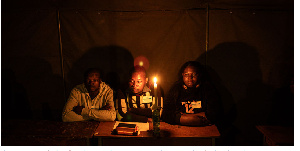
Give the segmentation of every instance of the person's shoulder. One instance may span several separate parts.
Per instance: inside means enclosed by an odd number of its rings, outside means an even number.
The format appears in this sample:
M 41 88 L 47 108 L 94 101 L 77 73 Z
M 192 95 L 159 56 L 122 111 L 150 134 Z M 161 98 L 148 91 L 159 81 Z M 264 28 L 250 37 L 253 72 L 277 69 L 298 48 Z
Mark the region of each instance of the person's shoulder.
M 85 87 L 84 83 L 77 85 L 72 89 L 72 92 L 85 93 L 83 92 L 87 91 Z
M 100 87 L 104 90 L 107 91 L 113 91 L 113 90 L 109 85 L 104 82 L 102 82 Z

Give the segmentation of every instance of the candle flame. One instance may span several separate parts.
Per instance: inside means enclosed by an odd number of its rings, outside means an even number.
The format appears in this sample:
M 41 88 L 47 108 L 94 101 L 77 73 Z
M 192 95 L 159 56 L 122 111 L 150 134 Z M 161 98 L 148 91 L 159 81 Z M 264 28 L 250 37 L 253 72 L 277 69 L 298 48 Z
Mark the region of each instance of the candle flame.
M 154 82 L 156 85 L 157 80 L 156 76 L 155 78 L 154 76 Z

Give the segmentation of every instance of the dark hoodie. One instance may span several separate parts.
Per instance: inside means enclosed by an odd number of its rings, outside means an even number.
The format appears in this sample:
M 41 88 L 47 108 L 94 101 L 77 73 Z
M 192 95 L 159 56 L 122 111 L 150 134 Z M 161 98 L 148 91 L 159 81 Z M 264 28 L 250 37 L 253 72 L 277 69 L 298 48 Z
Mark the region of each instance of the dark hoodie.
M 193 101 L 201 101 L 201 108 L 194 108 L 193 111 L 195 113 L 205 112 L 206 119 L 205 117 L 200 118 L 203 125 L 198 125 L 201 126 L 205 126 L 210 124 L 214 124 L 221 120 L 222 111 L 223 111 L 219 97 L 216 92 L 214 88 L 211 84 L 207 82 L 201 83 L 195 87 L 193 88 L 189 88 L 182 84 L 182 82 L 177 82 L 177 83 L 173 85 L 164 101 L 164 107 L 162 115 L 162 120 L 170 124 L 176 124 L 180 125 L 181 112 L 182 113 L 186 113 L 186 109 L 185 104 L 190 103 Z

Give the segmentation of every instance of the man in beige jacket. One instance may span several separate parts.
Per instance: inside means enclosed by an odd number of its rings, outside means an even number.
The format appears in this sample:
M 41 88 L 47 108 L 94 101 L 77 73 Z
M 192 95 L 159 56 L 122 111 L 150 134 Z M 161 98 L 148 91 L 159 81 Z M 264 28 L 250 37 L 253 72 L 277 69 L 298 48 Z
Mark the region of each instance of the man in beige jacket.
M 101 81 L 100 75 L 100 71 L 95 68 L 91 68 L 85 72 L 84 77 L 85 80 L 83 84 L 78 85 L 74 88 L 72 90 L 65 106 L 62 114 L 62 118 L 63 122 L 86 121 L 86 120 L 109 121 L 114 121 L 116 117 L 116 113 L 113 100 L 113 91 L 106 83 Z

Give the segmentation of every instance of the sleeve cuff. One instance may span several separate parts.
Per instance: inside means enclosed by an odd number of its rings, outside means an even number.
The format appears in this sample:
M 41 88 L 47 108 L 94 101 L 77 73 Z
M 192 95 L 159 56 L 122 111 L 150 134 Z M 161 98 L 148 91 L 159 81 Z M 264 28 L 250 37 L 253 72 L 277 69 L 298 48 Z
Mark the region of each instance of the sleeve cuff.
M 89 109 L 87 108 L 83 108 L 82 111 L 81 115 L 84 116 L 88 116 L 89 112 Z

